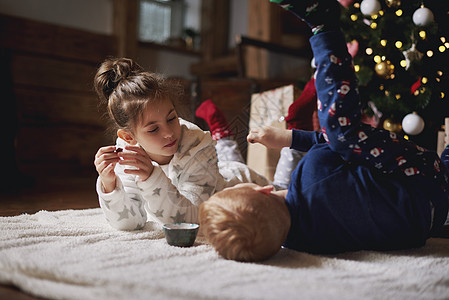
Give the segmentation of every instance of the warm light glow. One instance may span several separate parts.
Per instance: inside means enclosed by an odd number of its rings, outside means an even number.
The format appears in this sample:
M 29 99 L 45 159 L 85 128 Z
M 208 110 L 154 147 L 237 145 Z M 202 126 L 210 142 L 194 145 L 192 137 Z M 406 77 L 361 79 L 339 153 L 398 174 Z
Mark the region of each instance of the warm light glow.
M 408 135 L 404 135 L 403 138 L 407 140 L 409 140 L 409 139 Z
M 427 52 L 427 56 L 430 57 L 434 56 L 433 55 L 433 51 L 429 50 Z
M 395 78 L 395 74 L 391 74 L 390 77 L 390 79 L 394 79 Z M 393 65 L 393 67 L 394 67 L 394 66 Z
M 354 7 L 356 8 L 360 8 L 360 3 L 356 3 L 358 2 L 354 3 Z
M 440 93 L 440 97 L 442 100 L 445 96 L 445 93 L 443 92 Z
M 427 38 L 426 37 L 426 32 L 423 30 L 419 32 L 419 36 L 423 39 Z
M 398 101 L 401 97 L 401 95 L 400 94 L 396 94 L 395 97 Z
M 360 66 L 359 65 L 355 65 L 354 68 L 355 72 L 359 72 L 360 70 Z
M 373 22 L 373 24 L 372 22 L 370 26 L 372 29 L 376 29 L 377 27 L 377 23 Z
M 382 10 L 380 10 L 379 13 L 380 16 L 383 16 L 384 15 L 384 11 Z
M 421 81 L 424 85 L 425 84 L 428 82 L 428 78 L 427 77 L 423 77 Z
M 402 16 L 403 12 L 401 9 L 399 9 L 395 12 L 398 17 Z
M 350 17 L 352 21 L 356 21 L 358 18 L 358 16 L 354 14 L 353 13 Z
M 446 38 L 445 37 L 441 37 L 440 39 L 442 43 L 445 43 L 446 42 Z
M 377 54 L 374 58 L 374 60 L 376 63 L 380 63 L 382 61 L 380 56 L 378 55 Z
M 444 44 L 446 48 L 449 48 L 449 42 L 447 42 Z
M 387 43 L 387 40 L 381 40 L 380 42 L 381 46 L 385 47 Z
M 382 83 L 379 87 L 379 90 L 384 90 L 384 86 Z
M 387 90 L 385 90 L 385 95 L 388 96 L 390 95 L 390 92 Z
M 418 96 L 419 94 L 419 90 L 416 90 L 414 93 L 415 96 Z
M 373 53 L 373 49 L 371 48 L 367 48 L 365 52 L 366 52 L 367 55 L 372 55 Z
M 438 72 L 437 70 L 437 74 L 440 76 L 444 75 L 443 74 L 443 72 L 439 70 Z
M 376 14 L 372 15 L 371 14 L 371 18 L 374 20 L 378 18 L 378 15 Z
M 405 68 L 407 65 L 407 64 L 406 60 L 401 60 L 400 63 L 401 66 Z
M 383 62 L 384 61 L 386 60 L 386 56 L 382 56 L 381 58 Z
M 446 47 L 442 45 L 439 47 L 439 51 L 442 52 L 444 52 L 446 49 Z
M 403 45 L 401 41 L 396 41 L 395 44 L 396 48 L 400 49 L 402 46 Z

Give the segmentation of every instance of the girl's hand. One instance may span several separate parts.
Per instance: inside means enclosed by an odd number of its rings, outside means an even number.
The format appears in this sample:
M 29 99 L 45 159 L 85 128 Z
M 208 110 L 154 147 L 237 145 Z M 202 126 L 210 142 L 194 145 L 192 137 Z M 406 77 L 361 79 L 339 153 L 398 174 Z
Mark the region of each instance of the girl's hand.
M 292 134 L 291 130 L 277 128 L 269 126 L 263 126 L 261 127 L 251 128 L 247 137 L 247 141 L 251 143 L 259 143 L 264 145 L 268 148 L 277 148 L 290 147 L 292 140 Z
M 99 175 L 104 189 L 106 193 L 112 192 L 115 188 L 116 182 L 116 175 L 114 171 L 115 165 L 120 159 L 117 152 L 114 152 L 118 149 L 114 146 L 107 146 L 99 149 L 95 156 L 94 164 Z
M 153 164 L 151 159 L 144 149 L 139 146 L 127 145 L 125 148 L 126 152 L 120 152 L 118 155 L 121 159 L 118 164 L 130 166 L 135 167 L 132 169 L 125 169 L 124 171 L 125 173 L 135 175 L 139 177 L 139 180 L 144 181 L 148 179 L 152 173 L 154 168 Z

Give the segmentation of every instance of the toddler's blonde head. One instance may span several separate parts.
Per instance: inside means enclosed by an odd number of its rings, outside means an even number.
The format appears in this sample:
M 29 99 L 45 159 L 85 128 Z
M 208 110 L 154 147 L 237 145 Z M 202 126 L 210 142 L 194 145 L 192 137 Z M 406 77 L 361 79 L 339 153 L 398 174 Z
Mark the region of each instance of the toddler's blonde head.
M 200 208 L 200 222 L 202 230 L 206 238 L 215 248 L 219 254 L 225 258 L 240 261 L 262 261 L 277 253 L 285 240 L 290 226 L 290 215 L 283 199 L 276 195 L 259 192 L 253 186 L 243 185 L 221 191 L 212 196 L 209 200 L 203 203 Z

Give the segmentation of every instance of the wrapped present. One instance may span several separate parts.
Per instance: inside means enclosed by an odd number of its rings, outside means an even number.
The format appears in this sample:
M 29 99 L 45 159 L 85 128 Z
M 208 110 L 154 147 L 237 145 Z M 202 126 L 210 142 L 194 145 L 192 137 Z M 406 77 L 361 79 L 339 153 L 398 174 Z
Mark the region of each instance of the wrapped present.
M 286 128 L 285 116 L 287 116 L 289 107 L 297 97 L 297 90 L 293 85 L 289 85 L 283 87 L 252 95 L 251 102 L 249 128 L 259 127 L 264 125 L 287 129 Z M 264 146 L 259 144 L 254 144 L 248 143 L 247 158 L 247 165 L 251 168 L 272 181 L 280 154 L 280 149 L 268 149 Z

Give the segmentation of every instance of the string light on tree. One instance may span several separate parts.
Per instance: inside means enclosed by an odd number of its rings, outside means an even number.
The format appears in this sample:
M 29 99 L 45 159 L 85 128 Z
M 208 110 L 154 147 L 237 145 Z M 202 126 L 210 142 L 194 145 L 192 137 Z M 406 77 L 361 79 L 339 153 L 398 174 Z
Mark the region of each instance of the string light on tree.
M 427 36 L 426 31 L 422 30 L 419 32 L 419 36 L 424 40 L 425 40 Z

